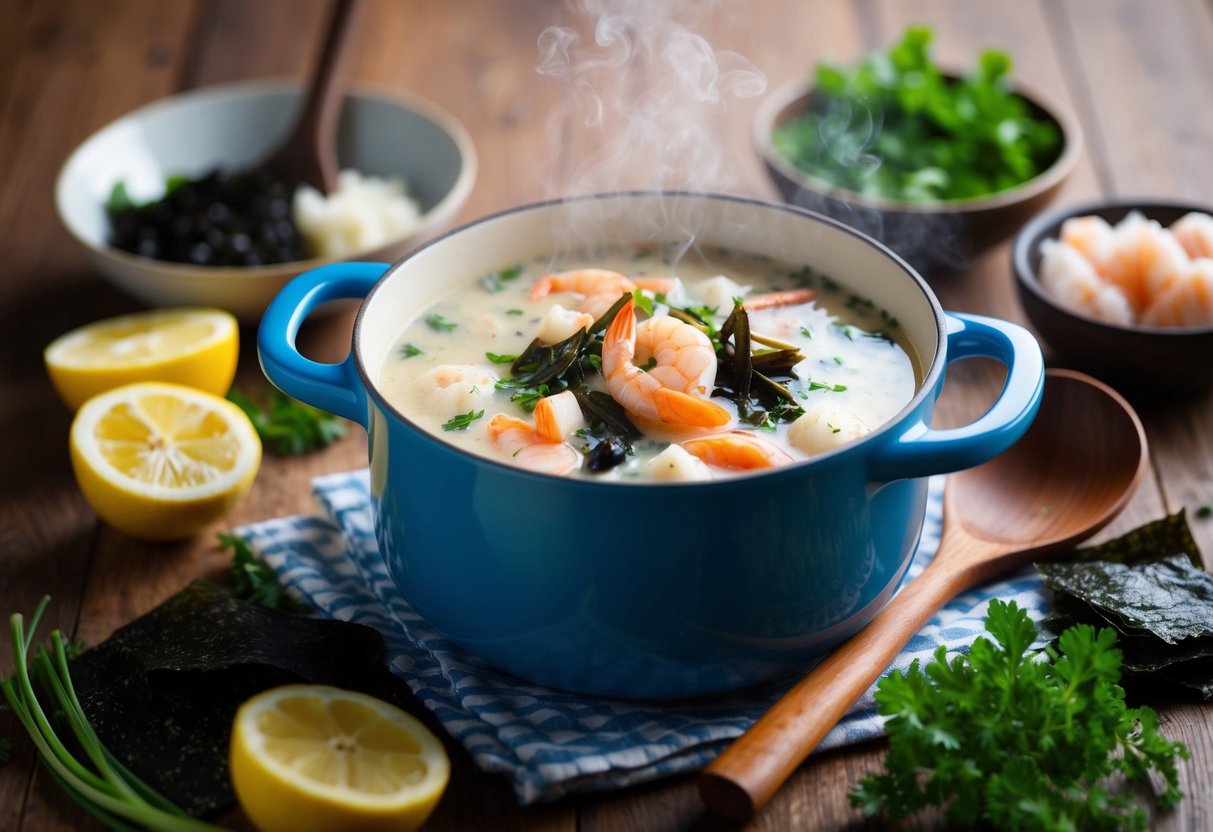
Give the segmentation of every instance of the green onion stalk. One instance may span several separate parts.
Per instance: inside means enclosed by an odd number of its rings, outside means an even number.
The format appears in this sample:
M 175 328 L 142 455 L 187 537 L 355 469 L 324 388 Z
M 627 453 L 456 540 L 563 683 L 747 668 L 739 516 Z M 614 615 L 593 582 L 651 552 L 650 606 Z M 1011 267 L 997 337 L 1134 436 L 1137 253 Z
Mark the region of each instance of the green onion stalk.
M 58 629 L 51 633 L 51 651 L 40 645 L 31 659 L 30 651 L 37 628 L 50 599 L 45 595 L 37 607 L 26 633 L 22 614 L 12 614 L 10 624 L 15 668 L 13 675 L 0 681 L 5 699 L 34 744 L 50 776 L 68 796 L 107 827 L 120 832 L 151 830 L 167 832 L 198 832 L 218 830 L 216 826 L 194 818 L 153 789 L 122 765 L 102 744 L 83 711 L 71 679 L 62 634 Z M 62 742 L 35 691 L 34 681 L 53 707 L 52 713 L 60 711 L 85 759 L 75 754 Z

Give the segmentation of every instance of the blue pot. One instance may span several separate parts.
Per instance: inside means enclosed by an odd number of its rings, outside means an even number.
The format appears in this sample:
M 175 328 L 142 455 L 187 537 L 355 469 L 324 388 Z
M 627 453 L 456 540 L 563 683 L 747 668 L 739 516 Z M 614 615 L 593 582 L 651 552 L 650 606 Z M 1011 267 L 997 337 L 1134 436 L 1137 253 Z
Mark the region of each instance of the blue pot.
M 271 303 L 259 330 L 259 351 L 264 372 L 277 387 L 299 399 L 357 422 L 367 428 L 377 538 L 401 597 L 451 640 L 496 666 L 533 682 L 585 693 L 639 698 L 699 695 L 735 689 L 802 669 L 807 658 L 831 649 L 864 626 L 891 597 L 910 565 L 925 514 L 926 476 L 978 465 L 1012 446 L 1034 418 L 1044 386 L 1041 350 L 1027 331 L 1008 322 L 943 312 L 926 283 L 905 263 L 872 239 L 831 220 L 790 207 L 713 195 L 631 193 L 527 206 L 480 220 L 431 243 L 395 265 L 356 262 L 328 266 L 299 276 Z M 771 255 L 779 261 L 812 265 L 897 316 L 920 365 L 922 380 L 912 401 L 893 419 L 855 443 L 799 464 L 710 483 L 625 484 L 539 475 L 461 451 L 416 426 L 377 390 L 378 367 L 405 324 L 453 286 L 506 265 L 562 251 L 562 239 L 581 245 L 678 240 L 692 228 L 697 241 Z M 983 416 L 965 427 L 936 431 L 930 424 L 948 362 L 971 356 L 989 356 L 1007 365 L 1007 379 L 997 400 Z M 333 298 L 363 298 L 348 359 L 339 364 L 320 364 L 302 357 L 293 346 L 300 325 L 316 306 Z

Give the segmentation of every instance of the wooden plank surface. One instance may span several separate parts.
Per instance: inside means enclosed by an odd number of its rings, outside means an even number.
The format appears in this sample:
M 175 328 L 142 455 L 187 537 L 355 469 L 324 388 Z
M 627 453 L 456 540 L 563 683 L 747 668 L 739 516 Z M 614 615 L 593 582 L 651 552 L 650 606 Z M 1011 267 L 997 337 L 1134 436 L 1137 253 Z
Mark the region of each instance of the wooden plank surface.
M 0 252 L 6 275 L 0 283 L 0 429 L 23 440 L 0 444 L 0 494 L 0 611 L 30 609 L 44 591 L 57 598 L 50 620 L 93 644 L 195 578 L 218 575 L 229 560 L 208 534 L 177 544 L 139 544 L 97 523 L 73 486 L 64 440 L 69 420 L 41 371 L 40 350 L 51 338 L 79 323 L 139 306 L 99 281 L 57 223 L 50 198 L 57 169 L 74 145 L 117 115 L 175 90 L 256 76 L 299 75 L 310 66 L 330 4 L 325 0 L 196 0 L 186 1 L 0 0 L 0 154 L 14 160 L 0 189 Z M 1073 0 L 1069 3 L 976 4 L 957 0 L 783 0 L 719 5 L 700 25 L 715 49 L 735 49 L 765 74 L 771 86 L 806 75 L 820 58 L 848 61 L 895 38 L 909 21 L 934 25 L 940 59 L 960 66 L 986 46 L 1004 46 L 1017 58 L 1016 76 L 1076 110 L 1087 135 L 1087 154 L 1058 202 L 1108 195 L 1171 195 L 1211 201 L 1213 172 L 1205 162 L 1212 138 L 1213 4 L 1199 0 Z M 536 74 L 540 33 L 548 26 L 571 26 L 587 44 L 593 27 L 558 4 L 521 1 L 376 0 L 369 7 L 353 75 L 360 82 L 411 91 L 441 103 L 469 128 L 481 159 L 477 184 L 458 222 L 575 187 L 580 164 L 600 151 L 604 138 L 576 117 L 584 103 L 557 79 Z M 486 828 L 562 830 L 716 828 L 703 814 L 689 777 L 523 811 L 503 779 L 480 773 L 460 749 L 453 749 L 453 786 L 427 829 Z M 1154 453 L 1155 473 L 1108 535 L 1177 508 L 1213 502 L 1213 398 L 1141 405 Z M 845 799 L 849 786 L 880 765 L 881 745 L 876 743 L 812 758 L 750 829 L 881 828 L 861 823 Z M 322 453 L 291 460 L 267 458 L 252 494 L 222 526 L 310 510 L 308 484 L 313 475 L 365 465 L 365 438 L 356 432 Z M 13 761 L 0 768 L 0 829 L 39 830 L 93 828 L 37 771 L 29 744 L 18 740 Z M 1183 771 L 1190 798 L 1156 829 L 1213 828 L 1213 723 L 1207 707 L 1175 705 L 1163 709 L 1167 729 L 1195 752 Z M 959 278 L 936 284 L 944 306 L 1022 321 L 1004 244 Z M 719 125 L 722 188 L 773 198 L 751 149 L 750 123 L 759 99 L 730 101 Z M 992 399 L 1001 374 L 980 362 L 964 362 L 952 371 L 938 414 L 942 425 L 970 420 Z M 303 347 L 316 358 L 335 361 L 348 349 L 349 313 L 307 326 Z M 237 385 L 251 391 L 263 385 L 246 329 Z M 1200 542 L 1213 554 L 1213 523 L 1196 524 Z M 0 712 L 0 736 L 16 732 L 11 716 Z M 935 828 L 939 818 L 926 815 L 906 828 Z M 0 643 L 0 669 L 9 667 L 8 647 Z

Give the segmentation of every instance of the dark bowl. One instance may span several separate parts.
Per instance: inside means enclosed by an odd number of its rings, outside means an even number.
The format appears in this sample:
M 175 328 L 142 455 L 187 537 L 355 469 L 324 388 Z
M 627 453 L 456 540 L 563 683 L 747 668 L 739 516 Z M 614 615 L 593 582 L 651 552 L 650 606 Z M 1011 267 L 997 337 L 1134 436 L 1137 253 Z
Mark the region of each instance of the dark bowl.
M 1062 222 L 1076 216 L 1097 215 L 1113 225 L 1134 209 L 1166 227 L 1190 211 L 1213 213 L 1211 206 L 1180 202 L 1128 201 L 1113 203 L 1089 203 L 1041 215 L 1024 227 L 1016 238 L 1011 252 L 1018 294 L 1028 320 L 1060 361 L 1104 379 L 1128 395 L 1140 391 L 1192 394 L 1213 387 L 1213 327 L 1162 327 L 1111 324 L 1064 308 L 1047 293 L 1038 281 L 1042 242 L 1059 237 Z
M 816 93 L 799 82 L 790 82 L 777 90 L 762 104 L 755 119 L 754 142 L 770 178 L 786 202 L 831 216 L 884 242 L 928 277 L 965 268 L 983 253 L 1009 237 L 1050 202 L 1075 167 L 1082 149 L 1082 134 L 1074 116 L 1016 84 L 1014 92 L 1025 100 L 1034 116 L 1055 123 L 1063 137 L 1057 155 L 1043 172 L 1014 188 L 977 198 L 926 203 L 916 203 L 868 197 L 813 177 L 796 168 L 777 151 L 771 139 L 775 129 L 812 109 L 820 101 Z

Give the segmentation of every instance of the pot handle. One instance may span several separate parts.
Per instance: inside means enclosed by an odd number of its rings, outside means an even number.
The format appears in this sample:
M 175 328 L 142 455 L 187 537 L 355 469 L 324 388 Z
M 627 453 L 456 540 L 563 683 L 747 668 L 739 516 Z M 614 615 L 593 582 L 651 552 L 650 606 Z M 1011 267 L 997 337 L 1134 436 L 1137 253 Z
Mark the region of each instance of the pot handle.
M 278 388 L 287 394 L 306 403 L 366 426 L 368 420 L 365 389 L 358 375 L 352 351 L 342 362 L 335 364 L 320 363 L 304 357 L 296 348 L 295 342 L 300 326 L 314 308 L 329 300 L 364 298 L 388 269 L 389 264 L 370 262 L 343 262 L 322 267 L 302 273 L 287 284 L 271 302 L 263 315 L 258 331 L 258 355 L 264 374 Z
M 869 458 L 869 475 L 873 481 L 888 481 L 956 471 L 982 464 L 1010 448 L 1025 432 L 1035 417 L 1043 394 L 1044 368 L 1040 347 L 1033 336 L 1023 327 L 1005 321 L 974 315 L 947 313 L 947 362 L 978 356 L 992 358 L 1007 366 L 1007 376 L 998 398 L 985 414 L 969 425 L 952 429 L 936 430 L 920 421 L 877 448 Z

